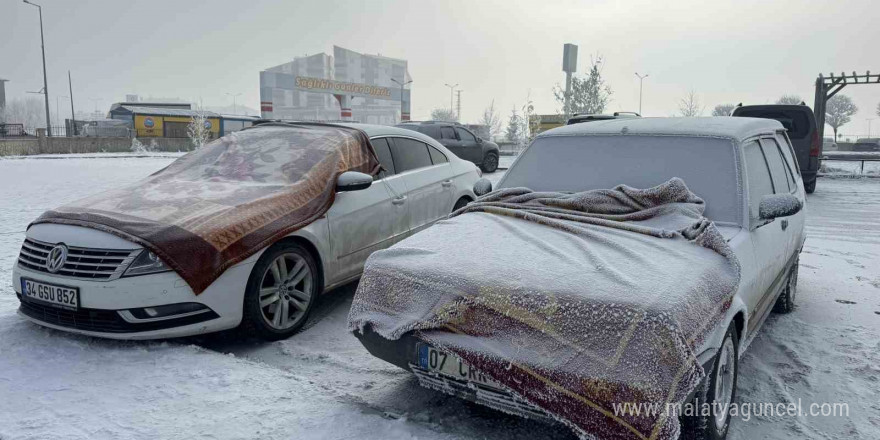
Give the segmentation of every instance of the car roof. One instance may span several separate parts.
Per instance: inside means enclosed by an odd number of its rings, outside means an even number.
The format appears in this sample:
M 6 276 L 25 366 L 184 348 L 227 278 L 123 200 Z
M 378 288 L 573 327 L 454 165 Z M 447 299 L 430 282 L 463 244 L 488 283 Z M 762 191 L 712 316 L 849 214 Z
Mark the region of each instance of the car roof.
M 434 139 L 417 131 L 413 130 L 384 125 L 370 124 L 351 122 L 327 122 L 326 125 L 334 125 L 359 129 L 363 131 L 371 138 L 379 136 L 401 136 L 417 138 L 433 145 L 433 146 L 440 145 Z M 309 121 L 266 120 L 257 122 L 253 127 L 255 128 L 265 124 L 265 126 L 270 126 L 274 123 L 282 124 L 313 123 Z
M 589 135 L 603 134 L 610 135 L 671 135 L 724 137 L 740 140 L 760 134 L 771 134 L 785 129 L 777 120 L 761 118 L 737 117 L 719 116 L 721 117 L 685 117 L 623 118 L 594 121 L 588 124 L 577 124 L 561 126 L 541 133 L 537 137 Z
M 333 123 L 337 125 L 360 129 L 367 133 L 368 137 L 387 136 L 403 136 L 412 137 L 424 140 L 434 145 L 435 143 L 434 139 L 417 131 L 409 129 L 391 126 L 357 123 Z

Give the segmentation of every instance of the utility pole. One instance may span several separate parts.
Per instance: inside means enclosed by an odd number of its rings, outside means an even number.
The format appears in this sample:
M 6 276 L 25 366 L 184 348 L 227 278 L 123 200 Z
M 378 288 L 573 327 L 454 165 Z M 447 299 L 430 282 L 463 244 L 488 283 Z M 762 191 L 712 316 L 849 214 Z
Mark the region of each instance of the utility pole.
M 51 137 L 51 126 L 49 106 L 49 99 L 47 83 L 47 77 L 45 55 L 45 51 L 41 6 L 30 2 L 27 0 L 23 0 L 24 3 L 37 7 L 39 12 L 40 29 L 41 37 L 42 62 L 43 64 L 44 88 L 43 87 L 45 106 L 47 136 Z
M 236 97 L 241 95 L 242 93 L 233 94 L 229 93 L 226 93 L 227 96 L 232 96 L 233 102 L 233 114 L 237 115 L 236 108 Z
M 400 86 L 400 107 L 401 115 L 400 122 L 403 122 L 403 109 L 404 111 L 403 103 L 404 87 L 414 81 L 410 80 L 405 82 L 398 81 L 396 78 L 391 78 L 391 82 L 392 81 Z
M 460 84 L 456 83 L 455 85 L 451 85 L 447 83 L 444 85 L 450 88 L 450 105 L 449 109 L 451 114 L 454 110 L 453 103 L 453 99 L 454 89 Z
M 461 96 L 462 90 L 457 90 L 457 103 L 456 118 L 460 123 L 461 117 Z
M 639 114 L 641 117 L 642 113 L 642 87 L 643 79 L 648 77 L 649 75 L 648 74 L 642 75 L 641 75 L 636 72 L 635 75 L 640 79 L 639 96 Z
M 69 87 L 70 100 L 71 108 L 71 123 L 73 130 L 74 136 L 78 135 L 77 130 L 75 119 L 74 105 L 73 100 L 72 87 L 72 83 L 70 71 L 68 71 Z
M 100 98 L 89 98 L 89 100 L 93 101 L 95 105 L 95 108 L 93 117 L 98 118 L 98 117 L 100 114 L 98 108 L 98 102 L 102 101 L 101 100 Z

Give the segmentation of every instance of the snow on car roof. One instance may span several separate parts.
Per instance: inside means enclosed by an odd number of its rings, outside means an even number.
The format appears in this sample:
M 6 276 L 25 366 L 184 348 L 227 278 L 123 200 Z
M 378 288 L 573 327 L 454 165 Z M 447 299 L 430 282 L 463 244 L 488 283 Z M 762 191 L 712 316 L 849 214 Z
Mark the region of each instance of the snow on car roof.
M 777 120 L 757 118 L 720 116 L 722 117 L 706 117 L 686 118 L 682 117 L 642 118 L 629 118 L 593 121 L 589 123 L 568 125 L 549 130 L 538 135 L 538 137 L 604 134 L 672 135 L 709 136 L 721 136 L 740 140 L 762 133 L 772 133 L 785 129 Z
M 335 123 L 338 125 L 361 129 L 370 137 L 383 136 L 400 136 L 417 138 L 436 146 L 437 142 L 434 139 L 417 131 L 409 129 L 390 126 L 369 124 L 357 123 Z

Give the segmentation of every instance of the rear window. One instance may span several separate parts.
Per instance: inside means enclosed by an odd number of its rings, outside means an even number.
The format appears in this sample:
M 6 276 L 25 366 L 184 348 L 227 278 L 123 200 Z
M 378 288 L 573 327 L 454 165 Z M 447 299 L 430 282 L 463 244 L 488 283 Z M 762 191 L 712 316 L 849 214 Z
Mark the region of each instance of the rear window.
M 581 191 L 593 189 L 607 189 L 623 184 L 638 188 L 649 188 L 663 183 L 674 177 L 682 178 L 691 190 L 707 202 L 705 216 L 716 221 L 740 224 L 741 217 L 735 146 L 729 139 L 682 136 L 593 135 L 589 136 L 555 136 L 539 137 L 517 160 L 499 184 L 499 188 L 526 187 L 536 191 Z
M 753 108 L 744 108 L 735 110 L 735 115 L 741 117 L 749 117 L 769 119 L 773 119 L 779 121 L 788 132 L 789 137 L 793 139 L 803 139 L 809 136 L 811 131 L 810 120 L 805 111 Z

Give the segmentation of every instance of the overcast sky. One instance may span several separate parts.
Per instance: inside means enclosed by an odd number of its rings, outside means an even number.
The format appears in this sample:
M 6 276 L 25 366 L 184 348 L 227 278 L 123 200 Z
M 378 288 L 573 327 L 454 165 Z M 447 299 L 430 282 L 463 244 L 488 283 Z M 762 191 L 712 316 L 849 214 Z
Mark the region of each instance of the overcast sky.
M 560 108 L 551 95 L 554 84 L 565 82 L 561 66 L 562 44 L 569 42 L 580 46 L 579 72 L 586 71 L 591 54 L 601 54 L 606 60 L 603 72 L 614 93 L 608 111 L 638 109 L 638 81 L 633 72 L 645 73 L 643 113 L 652 117 L 675 114 L 678 100 L 693 89 L 701 99 L 707 115 L 717 103 L 770 103 L 783 94 L 798 94 L 812 107 L 815 78 L 819 72 L 880 72 L 880 8 L 876 0 L 824 2 L 803 0 L 707 2 L 511 1 L 193 1 L 34 0 L 43 6 L 50 98 L 57 94 L 67 95 L 66 71 L 71 70 L 77 107 L 93 111 L 96 102 L 103 112 L 127 94 L 200 100 L 207 106 L 232 105 L 228 93 L 241 93 L 236 102 L 259 109 L 259 71 L 305 54 L 332 53 L 333 44 L 360 52 L 407 59 L 413 80 L 413 119 L 426 119 L 433 108 L 449 107 L 449 90 L 443 83 L 461 84 L 463 121 L 475 121 L 493 98 L 506 121 L 512 107 L 521 107 L 529 93 L 539 113 L 554 113 Z M 7 78 L 7 100 L 42 88 L 38 15 L 34 7 L 12 0 L 0 0 L 0 78 Z M 880 134 L 880 117 L 876 116 L 880 86 L 849 86 L 842 92 L 852 97 L 861 110 L 842 133 L 867 134 L 867 118 L 874 118 L 872 131 Z

